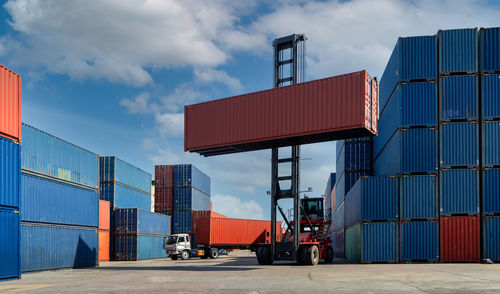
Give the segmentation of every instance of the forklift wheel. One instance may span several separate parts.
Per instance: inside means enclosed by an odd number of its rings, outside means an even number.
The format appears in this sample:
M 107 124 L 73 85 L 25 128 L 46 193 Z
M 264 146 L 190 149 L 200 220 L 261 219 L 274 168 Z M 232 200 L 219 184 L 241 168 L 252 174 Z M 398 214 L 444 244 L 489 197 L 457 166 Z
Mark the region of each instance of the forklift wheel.
M 177 260 L 178 258 L 178 256 L 176 255 L 172 255 L 170 256 L 172 260 Z
M 182 260 L 186 260 L 190 258 L 190 255 L 188 251 L 183 251 L 181 254 L 181 258 Z
M 273 261 L 273 259 L 271 256 L 271 248 L 268 246 L 260 246 L 257 250 L 257 255 L 258 263 L 261 265 L 272 265 Z
M 327 254 L 325 258 L 325 262 L 328 263 L 332 263 L 334 258 L 334 252 L 332 247 L 328 246 L 327 249 Z
M 304 257 L 305 264 L 310 265 L 317 265 L 319 261 L 319 250 L 317 246 L 316 245 L 312 245 L 307 247 L 306 253 Z

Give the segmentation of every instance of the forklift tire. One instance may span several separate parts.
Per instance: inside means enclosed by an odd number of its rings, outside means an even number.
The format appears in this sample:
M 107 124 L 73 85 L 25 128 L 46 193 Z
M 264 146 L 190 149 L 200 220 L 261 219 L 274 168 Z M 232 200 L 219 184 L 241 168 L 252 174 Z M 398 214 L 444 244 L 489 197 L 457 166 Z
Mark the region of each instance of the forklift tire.
M 327 253 L 325 258 L 325 262 L 328 263 L 332 263 L 334 258 L 334 252 L 332 247 L 328 246 L 327 249 Z
M 213 259 L 217 259 L 219 255 L 219 253 L 217 249 L 211 249 L 210 252 L 210 258 Z
M 178 258 L 178 256 L 176 255 L 172 255 L 170 256 L 172 260 L 177 260 Z
M 257 249 L 257 255 L 258 263 L 261 265 L 272 265 L 273 261 L 273 259 L 271 256 L 271 248 L 268 246 L 262 246 Z
M 181 258 L 182 260 L 186 260 L 190 258 L 190 256 L 189 252 L 185 250 L 185 252 L 184 250 L 181 254 Z
M 304 257 L 305 264 L 310 265 L 317 265 L 319 261 L 319 250 L 317 246 L 316 245 L 312 245 L 307 247 L 305 256 Z

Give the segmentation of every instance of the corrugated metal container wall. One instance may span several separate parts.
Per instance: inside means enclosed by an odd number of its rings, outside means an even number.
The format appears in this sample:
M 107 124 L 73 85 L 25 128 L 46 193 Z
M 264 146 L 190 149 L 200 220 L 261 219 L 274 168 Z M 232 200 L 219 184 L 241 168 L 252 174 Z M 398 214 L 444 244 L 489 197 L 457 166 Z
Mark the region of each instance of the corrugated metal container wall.
M 337 182 L 336 186 L 336 197 L 335 195 L 336 201 L 336 207 L 337 207 L 344 201 L 345 197 L 345 174 L 342 174 L 340 178 Z
M 201 211 L 206 211 L 210 210 L 210 196 L 194 188 L 175 188 L 174 191 L 174 201 L 173 205 L 174 211 L 188 210 Z
M 345 202 L 343 202 L 335 208 L 333 215 L 332 223 L 332 227 L 333 231 L 343 230 L 345 226 Z
M 453 122 L 451 123 L 444 123 L 440 125 L 440 163 L 441 167 L 465 166 L 470 167 L 475 167 L 479 165 L 478 145 L 478 134 L 479 130 L 477 122 Z
M 174 176 L 174 187 L 178 188 L 183 187 L 193 187 L 208 195 L 210 194 L 210 178 L 193 165 L 189 164 L 185 164 L 183 165 L 175 165 L 173 170 Z
M 420 261 L 435 262 L 439 261 L 439 223 L 436 221 L 415 221 L 413 222 L 404 222 L 400 223 L 400 260 L 409 262 L 416 261 Z
M 385 106 L 398 83 L 419 80 L 426 80 L 428 81 L 437 79 L 437 40 L 436 36 L 420 36 L 416 37 L 411 37 L 399 38 L 393 51 L 380 81 L 379 105 L 380 113 L 382 113 Z
M 119 261 L 131 261 L 148 259 L 161 258 L 165 258 L 167 257 L 164 246 L 163 241 L 164 236 L 147 236 L 140 235 L 136 236 L 115 236 L 114 241 L 115 247 L 115 251 L 114 260 Z
M 335 237 L 334 244 L 334 253 L 335 257 L 344 258 L 345 256 L 345 243 L 344 239 L 345 235 L 345 230 L 343 229 L 334 233 Z
M 20 183 L 20 145 L 11 140 L 0 137 L 0 206 L 15 208 L 20 206 L 20 191 L 19 187 Z
M 399 193 L 398 178 L 394 177 L 365 177 L 358 180 L 346 197 L 345 204 L 345 225 L 348 227 L 356 223 L 360 222 L 381 221 L 379 220 L 390 221 L 394 221 L 398 219 L 398 212 L 399 204 L 398 197 Z
M 75 227 L 62 226 L 43 224 L 21 223 L 21 270 L 25 272 L 60 268 L 93 266 L 97 265 L 98 259 L 98 233 L 97 228 Z
M 100 183 L 100 199 L 105 200 L 110 202 L 111 207 L 116 208 L 137 208 L 147 211 L 151 209 L 151 196 L 135 190 L 125 187 L 118 183 Z
M 21 178 L 21 217 L 22 221 L 82 226 L 98 227 L 99 223 L 99 197 L 96 191 L 75 186 L 45 178 L 28 174 L 23 172 Z
M 174 197 L 173 188 L 166 188 L 156 187 L 155 185 L 155 211 L 158 212 L 168 212 L 173 211 L 173 199 Z
M 367 263 L 384 262 L 393 263 L 398 261 L 398 225 L 394 222 L 379 222 L 375 223 L 369 223 L 357 224 L 347 229 L 345 238 L 346 254 L 346 258 L 350 260 L 358 261 L 362 263 Z
M 405 176 L 401 177 L 400 186 L 400 202 L 401 200 L 400 209 L 400 218 L 403 220 L 428 219 L 426 220 L 437 219 L 438 215 L 438 192 L 437 177 L 434 175 L 417 175 L 415 176 Z
M 446 215 L 463 214 L 474 215 L 479 214 L 479 171 L 475 169 L 452 169 L 450 170 L 444 170 L 440 171 L 440 211 L 441 215 Z
M 99 200 L 99 229 L 102 230 L 109 230 L 110 228 L 110 202 L 108 201 L 103 200 Z
M 483 183 L 482 181 L 483 187 L 483 214 L 490 215 L 500 213 L 500 168 L 493 169 L 485 169 L 483 172 Z
M 484 229 L 483 232 L 483 258 L 488 258 L 493 261 L 497 262 L 500 261 L 500 217 L 496 216 L 497 217 L 485 217 L 483 220 Z
M 346 146 L 345 141 L 341 141 L 344 142 L 341 146 L 341 150 L 339 156 L 339 158 L 336 163 L 336 172 L 341 176 L 343 175 L 345 171 L 346 159 L 345 152 L 346 154 Z
M 150 174 L 114 156 L 109 157 L 100 157 L 100 178 L 101 182 L 111 182 L 115 181 L 127 186 L 131 187 L 149 194 L 151 193 L 151 180 L 152 178 Z
M 459 76 L 449 76 L 441 78 L 441 92 L 440 99 L 441 111 L 440 118 L 442 121 L 446 121 L 458 119 L 477 120 L 478 118 L 479 98 L 478 100 L 479 92 L 478 86 L 479 80 L 477 75 L 471 76 L 457 75 Z
M 21 78 L 19 75 L 0 64 L 0 136 L 5 137 L 20 142 L 21 140 Z
M 481 64 L 481 72 L 489 72 L 500 71 L 500 28 L 484 28 L 480 30 Z
M 114 213 L 115 221 L 114 234 L 137 234 L 160 235 L 170 235 L 171 223 L 170 216 L 132 208 L 133 209 L 116 209 Z
M 164 188 L 172 188 L 173 186 L 173 165 L 156 165 L 155 168 L 155 187 Z
M 437 130 L 434 128 L 404 129 L 396 132 L 375 160 L 374 165 L 374 175 L 379 176 L 392 176 L 401 174 L 422 173 L 434 173 L 438 171 L 437 144 Z
M 367 136 L 376 133 L 376 119 L 372 120 L 372 100 L 370 96 L 372 79 L 364 70 L 356 73 L 347 74 L 249 94 L 192 105 L 185 106 L 185 151 L 193 151 L 208 155 L 254 150 L 297 144 L 304 144 L 338 139 L 338 132 L 347 130 L 356 131 Z M 283 105 L 289 105 L 288 111 L 283 111 Z
M 468 72 L 466 73 L 478 72 L 478 33 L 476 28 L 469 29 L 460 29 L 439 31 L 438 35 L 439 37 L 439 74 L 448 74 L 460 72 Z
M 99 230 L 98 235 L 99 233 L 99 240 L 98 257 L 98 261 L 109 261 L 110 259 L 110 231 L 108 230 Z
M 490 122 L 484 122 L 482 125 L 482 133 L 483 131 L 482 140 L 482 144 L 483 166 L 489 167 L 494 166 L 500 165 L 500 121 L 494 121 Z M 499 102 L 500 100 L 500 95 L 499 97 Z M 500 101 L 498 104 L 500 105 Z
M 481 111 L 482 118 L 490 120 L 500 118 L 500 103 L 497 102 L 500 100 L 500 74 L 495 74 L 489 75 L 484 73 L 481 77 L 481 104 L 482 106 Z
M 20 219 L 18 211 L 4 209 L 0 209 L 0 236 L 2 236 L 0 239 L 0 281 L 3 279 L 21 278 L 20 269 L 20 254 L 19 250 L 20 242 Z
M 440 222 L 440 256 L 441 262 L 454 262 L 458 261 L 471 262 L 479 262 L 480 258 L 480 221 L 478 216 L 469 216 L 465 217 L 441 217 Z
M 373 137 L 373 155 L 376 157 L 396 131 L 396 130 L 413 126 L 426 126 L 428 127 L 437 126 L 437 105 L 438 100 L 437 89 L 437 83 L 433 82 L 421 82 L 417 83 L 408 83 L 398 85 L 392 97 L 389 101 L 383 113 L 381 113 L 379 120 L 379 131 L 377 137 Z
M 23 123 L 22 128 L 24 134 L 23 139 L 21 153 L 21 167 L 26 170 L 47 176 L 52 177 L 97 189 L 99 180 L 99 168 L 98 155 L 88 151 L 56 137 Z
M 177 211 L 173 213 L 173 218 L 172 233 L 191 233 L 192 231 L 192 212 L 188 211 Z

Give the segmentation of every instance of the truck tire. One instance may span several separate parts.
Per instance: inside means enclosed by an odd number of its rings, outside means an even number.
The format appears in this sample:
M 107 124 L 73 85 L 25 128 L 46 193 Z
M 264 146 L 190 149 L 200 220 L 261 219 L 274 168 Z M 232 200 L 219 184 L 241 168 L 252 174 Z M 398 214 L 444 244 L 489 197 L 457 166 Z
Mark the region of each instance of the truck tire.
M 219 255 L 219 253 L 217 249 L 214 248 L 210 250 L 210 258 L 213 259 L 217 259 Z
M 319 261 L 319 250 L 317 246 L 316 245 L 312 245 L 307 247 L 305 256 L 304 257 L 305 264 L 310 265 L 317 265 Z
M 176 255 L 172 255 L 170 256 L 172 260 L 177 260 L 178 258 L 178 256 Z
M 334 252 L 332 247 L 328 246 L 327 249 L 327 253 L 325 258 L 325 262 L 328 263 L 332 263 L 334 258 Z
M 181 258 L 182 260 L 186 260 L 190 258 L 190 255 L 188 251 L 186 250 L 181 253 Z

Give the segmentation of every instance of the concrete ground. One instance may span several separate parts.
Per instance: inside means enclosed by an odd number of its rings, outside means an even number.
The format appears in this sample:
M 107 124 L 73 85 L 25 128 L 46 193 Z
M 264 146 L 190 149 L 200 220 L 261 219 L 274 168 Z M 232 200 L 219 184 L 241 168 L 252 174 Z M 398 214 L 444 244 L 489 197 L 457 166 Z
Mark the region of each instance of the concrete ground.
M 289 263 L 281 263 L 271 266 L 259 266 L 254 254 L 243 251 L 213 260 L 194 259 L 187 261 L 173 261 L 169 259 L 151 260 L 135 262 L 104 262 L 98 268 L 69 269 L 23 274 L 21 280 L 0 282 L 0 293 L 115 293 L 295 293 L 467 293 L 500 293 L 500 264 L 381 264 L 371 265 L 345 264 L 340 261 L 333 264 L 321 264 L 317 266 L 301 266 Z

